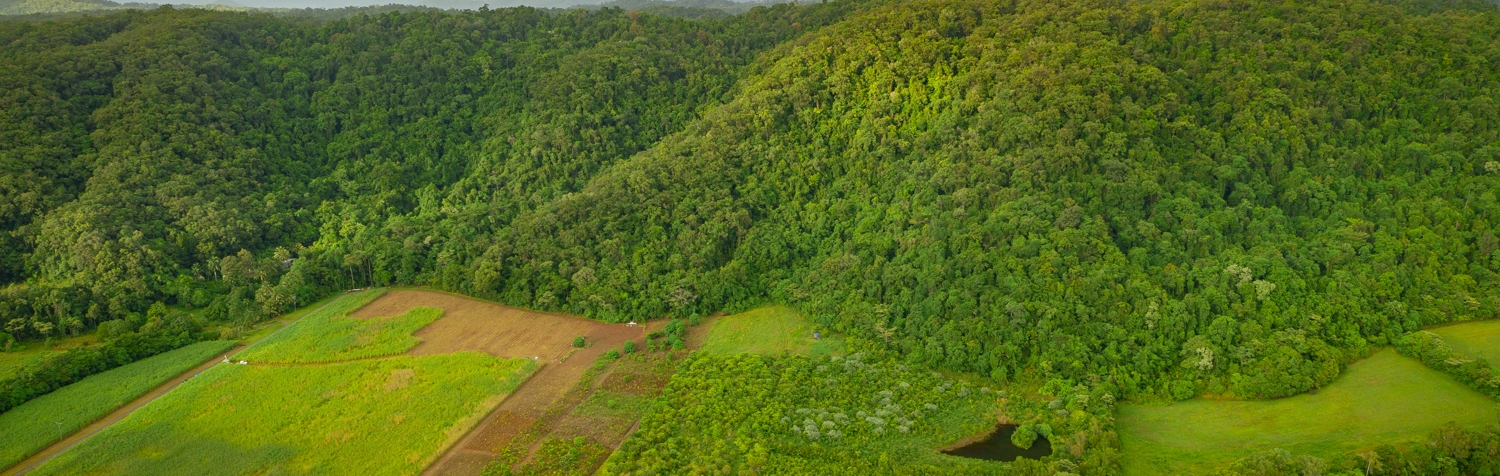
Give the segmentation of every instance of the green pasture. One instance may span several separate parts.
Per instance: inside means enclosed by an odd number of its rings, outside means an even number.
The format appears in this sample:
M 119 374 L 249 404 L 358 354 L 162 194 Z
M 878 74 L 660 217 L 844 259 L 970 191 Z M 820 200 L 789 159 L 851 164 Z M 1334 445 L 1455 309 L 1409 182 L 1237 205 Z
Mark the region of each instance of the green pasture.
M 359 319 L 346 316 L 383 294 L 385 290 L 372 290 L 340 296 L 328 305 L 317 309 L 278 332 L 268 336 L 236 355 L 235 358 L 258 363 L 305 363 L 332 362 L 393 355 L 407 351 L 420 342 L 412 333 L 441 317 L 444 312 L 431 308 L 416 308 L 400 316 Z
M 819 357 L 843 353 L 843 340 L 824 331 L 822 340 L 813 339 L 815 326 L 803 316 L 793 309 L 785 306 L 770 306 L 719 318 L 710 330 L 702 350 L 711 353 L 725 355 L 744 353 L 767 355 L 778 355 L 784 352 L 796 355 Z
M 207 341 L 193 344 L 90 376 L 78 382 L 32 400 L 0 415 L 0 468 L 9 467 L 59 439 L 61 435 L 67 435 L 93 422 L 152 389 L 235 345 L 234 341 Z
M 1500 364 L 1500 320 L 1486 320 L 1460 323 L 1428 329 L 1442 338 L 1454 351 L 1473 357 L 1484 358 L 1494 364 Z
M 401 356 L 383 359 L 318 365 L 219 365 L 39 467 L 33 475 L 111 474 L 122 475 L 180 474 L 183 469 L 192 468 L 217 474 L 330 474 L 391 475 L 419 473 L 448 444 L 456 440 L 506 394 L 515 389 L 537 366 L 528 359 L 499 359 L 481 353 L 460 353 L 419 357 Z
M 1344 375 L 1320 392 L 1267 401 L 1232 401 L 1197 399 L 1165 406 L 1120 405 L 1116 424 L 1121 440 L 1125 473 L 1131 475 L 1176 474 L 1206 474 L 1254 452 L 1279 448 L 1298 454 L 1329 458 L 1354 453 L 1381 443 L 1408 444 L 1424 438 L 1428 433 L 1450 421 L 1473 430 L 1496 422 L 1500 415 L 1496 402 L 1447 376 L 1388 349 L 1349 366 Z

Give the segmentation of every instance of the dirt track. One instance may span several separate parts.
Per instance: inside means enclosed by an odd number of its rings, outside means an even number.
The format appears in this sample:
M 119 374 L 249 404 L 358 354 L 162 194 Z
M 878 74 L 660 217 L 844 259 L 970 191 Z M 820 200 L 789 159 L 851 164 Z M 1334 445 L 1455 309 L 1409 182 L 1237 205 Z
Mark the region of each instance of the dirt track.
M 196 367 L 174 377 L 166 382 L 124 405 L 102 418 L 74 432 L 65 438 L 56 442 L 37 453 L 11 467 L 0 475 L 8 476 L 24 474 L 42 463 L 120 420 L 181 384 L 194 375 L 219 363 L 221 355 L 215 355 Z M 242 344 L 221 354 L 231 355 L 247 347 Z
M 600 354 L 610 349 L 619 349 L 625 341 L 645 337 L 646 327 L 609 324 L 577 317 L 524 310 L 439 292 L 401 290 L 390 292 L 350 315 L 361 318 L 399 315 L 414 307 L 443 308 L 445 316 L 413 334 L 423 342 L 410 351 L 410 355 L 427 355 L 466 351 L 482 351 L 498 357 L 517 358 L 539 357 L 542 367 L 424 472 L 429 475 L 477 475 L 486 463 L 496 456 L 496 451 L 538 418 L 569 389 L 575 385 Z M 574 337 L 585 336 L 590 345 L 581 349 L 572 346 Z

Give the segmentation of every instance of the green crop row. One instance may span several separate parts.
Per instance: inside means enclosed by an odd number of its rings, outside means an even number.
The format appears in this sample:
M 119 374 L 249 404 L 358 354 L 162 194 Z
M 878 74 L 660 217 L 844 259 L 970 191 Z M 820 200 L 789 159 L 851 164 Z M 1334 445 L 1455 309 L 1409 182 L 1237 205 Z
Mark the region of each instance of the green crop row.
M 206 341 L 192 344 L 91 376 L 78 382 L 29 401 L 0 415 L 0 467 L 7 467 L 20 461 L 44 447 L 108 414 L 117 408 L 234 345 L 234 341 Z

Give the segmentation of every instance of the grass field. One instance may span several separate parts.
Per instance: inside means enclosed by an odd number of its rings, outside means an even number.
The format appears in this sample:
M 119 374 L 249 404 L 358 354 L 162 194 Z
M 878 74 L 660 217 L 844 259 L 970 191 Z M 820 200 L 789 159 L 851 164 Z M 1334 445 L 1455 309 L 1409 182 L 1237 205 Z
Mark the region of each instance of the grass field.
M 193 344 L 85 378 L 78 382 L 30 401 L 0 415 L 0 468 L 8 467 L 66 435 L 93 422 L 128 402 L 234 345 L 234 341 L 207 341 Z
M 1457 352 L 1474 357 L 1481 357 L 1487 359 L 1493 364 L 1500 364 L 1500 320 L 1488 320 L 1462 323 L 1427 329 L 1438 335 Z
M 0 352 L 0 380 L 12 377 L 22 369 L 35 364 L 48 357 L 60 354 L 65 351 L 76 347 L 86 346 L 97 342 L 97 337 L 91 334 L 54 340 L 50 347 L 41 342 L 34 341 L 14 344 L 9 352 Z
M 1494 423 L 1500 415 L 1496 402 L 1447 376 L 1388 349 L 1351 365 L 1343 376 L 1320 392 L 1267 401 L 1219 401 L 1198 399 L 1166 406 L 1120 405 L 1117 426 L 1121 441 L 1125 473 L 1132 475 L 1165 474 L 1205 474 L 1257 451 L 1279 448 L 1298 454 L 1327 458 L 1349 454 L 1382 443 L 1402 444 L 1414 442 L 1450 420 L 1471 429 Z
M 98 474 L 152 475 L 178 474 L 187 467 L 215 474 L 417 474 L 435 457 L 440 449 L 458 438 L 506 394 L 516 388 L 537 365 L 529 360 L 495 358 L 477 352 L 419 357 L 401 356 L 376 360 L 317 365 L 279 366 L 219 365 L 35 470 L 34 475 Z
M 384 290 L 372 290 L 341 296 L 325 306 L 314 311 L 282 330 L 266 337 L 238 354 L 234 358 L 260 363 L 311 363 L 345 361 L 364 358 L 388 356 L 405 352 L 421 342 L 412 333 L 443 316 L 442 310 L 430 308 L 414 308 L 398 316 L 361 319 L 352 318 L 347 315 L 384 294 Z
M 825 334 L 821 340 L 813 339 L 814 325 L 793 309 L 783 306 L 770 306 L 719 318 L 710 330 L 702 351 L 724 355 L 743 353 L 752 353 L 766 355 L 778 355 L 783 352 L 801 356 L 819 357 L 843 353 L 843 344 L 840 338 Z

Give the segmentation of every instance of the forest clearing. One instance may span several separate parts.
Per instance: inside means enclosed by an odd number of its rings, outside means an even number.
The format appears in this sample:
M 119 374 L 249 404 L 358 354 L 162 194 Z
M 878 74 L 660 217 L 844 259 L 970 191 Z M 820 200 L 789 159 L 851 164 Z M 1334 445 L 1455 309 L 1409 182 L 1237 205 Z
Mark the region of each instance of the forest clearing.
M 1424 442 L 1430 433 L 1452 421 L 1470 431 L 1494 424 L 1500 416 L 1495 401 L 1448 376 L 1387 348 L 1349 366 L 1343 375 L 1318 392 L 1271 400 L 1229 400 L 1195 399 L 1163 406 L 1119 405 L 1117 423 L 1124 457 L 1121 464 L 1128 475 L 1177 474 L 1205 474 L 1257 452 L 1281 448 L 1293 454 L 1330 458 L 1345 456 L 1383 444 L 1406 446 Z
M 782 306 L 767 306 L 728 316 L 717 317 L 703 346 L 705 352 L 727 355 L 743 353 L 753 353 L 765 355 L 778 355 L 784 352 L 801 356 L 824 357 L 843 352 L 843 339 L 825 330 L 821 331 L 807 318 L 790 307 Z M 814 332 L 819 332 L 820 337 L 814 337 Z
M 1483 320 L 1458 323 L 1435 327 L 1427 330 L 1442 338 L 1453 350 L 1470 358 L 1482 358 L 1493 362 L 1500 358 L 1500 320 Z

